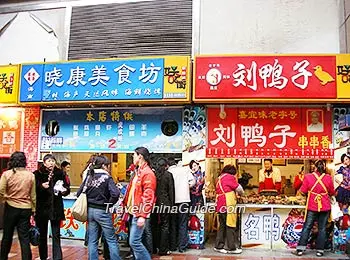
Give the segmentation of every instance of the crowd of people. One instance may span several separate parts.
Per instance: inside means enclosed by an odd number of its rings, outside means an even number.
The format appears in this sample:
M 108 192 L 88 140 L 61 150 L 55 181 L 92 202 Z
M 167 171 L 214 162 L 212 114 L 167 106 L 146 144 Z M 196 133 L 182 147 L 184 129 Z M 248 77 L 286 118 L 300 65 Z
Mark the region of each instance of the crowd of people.
M 133 155 L 133 169 L 129 185 L 123 200 L 123 205 L 126 210 L 124 220 L 129 222 L 129 240 L 131 256 L 135 259 L 151 259 L 151 255 L 156 252 L 161 255 L 168 255 L 173 251 L 185 252 L 188 244 L 188 212 L 185 210 L 191 206 L 205 205 L 202 190 L 204 186 L 204 174 L 201 170 L 198 162 L 191 160 L 190 169 L 177 164 L 174 158 L 160 158 L 151 165 L 150 154 L 147 148 L 137 147 Z M 48 225 L 50 222 L 52 237 L 52 259 L 57 260 L 63 259 L 60 237 L 60 222 L 65 219 L 63 201 L 62 196 L 67 196 L 70 192 L 70 183 L 68 174 L 70 170 L 70 163 L 65 161 L 58 168 L 55 157 L 51 154 L 44 155 L 42 166 L 33 173 L 26 170 L 26 158 L 23 152 L 16 152 L 11 155 L 7 170 L 2 175 L 0 182 L 0 197 L 5 200 L 4 222 L 6 223 L 1 244 L 0 259 L 7 259 L 11 248 L 14 230 L 17 227 L 21 249 L 22 259 L 32 259 L 30 244 L 29 231 L 33 217 L 40 234 L 39 245 L 39 251 L 40 259 L 48 259 Z M 88 248 L 89 259 L 98 259 L 98 246 L 101 236 L 104 243 L 104 259 L 120 259 L 119 248 L 112 221 L 112 216 L 106 209 L 106 205 L 113 205 L 119 200 L 120 192 L 110 174 L 110 161 L 106 156 L 94 155 L 90 159 L 82 176 L 83 181 L 77 193 L 78 197 L 82 192 L 86 193 L 88 209 L 88 222 L 86 236 L 86 244 Z M 173 214 L 169 212 L 153 214 L 152 210 L 154 206 L 162 206 L 177 207 L 181 213 Z
M 185 252 L 188 247 L 188 223 L 190 212 L 206 203 L 203 194 L 205 175 L 197 161 L 191 161 L 187 168 L 176 162 L 174 158 L 159 158 L 151 163 L 148 148 L 139 147 L 134 150 L 130 181 L 123 199 L 122 205 L 125 210 L 122 220 L 128 223 L 130 256 L 137 260 L 151 259 L 152 254 L 168 255 L 175 251 Z M 23 152 L 16 152 L 11 155 L 8 166 L 8 170 L 3 173 L 0 182 L 0 196 L 5 202 L 4 220 L 5 224 L 1 245 L 0 260 L 8 258 L 16 226 L 21 248 L 22 259 L 32 259 L 29 234 L 30 220 L 33 215 L 40 233 L 39 250 L 40 259 L 48 259 L 48 222 L 51 226 L 52 238 L 52 259 L 57 260 L 63 259 L 60 237 L 60 222 L 65 219 L 62 196 L 70 194 L 70 183 L 68 174 L 70 166 L 70 162 L 62 162 L 61 168 L 57 167 L 55 157 L 51 154 L 44 155 L 43 165 L 33 173 L 26 170 L 26 158 Z M 317 160 L 311 173 L 305 174 L 303 168 L 297 177 L 299 193 L 308 196 L 306 208 L 305 222 L 295 254 L 300 256 L 304 253 L 314 221 L 318 221 L 317 256 L 323 256 L 326 233 L 325 227 L 331 210 L 330 197 L 335 195 L 340 207 L 344 212 L 343 222 L 348 222 L 348 210 L 350 199 L 350 155 L 344 154 L 341 158 L 343 164 L 336 173 L 336 187 L 334 187 L 332 176 L 326 173 L 326 163 L 322 160 Z M 86 169 L 82 174 L 83 181 L 76 195 L 86 192 L 88 209 L 88 222 L 86 236 L 89 258 L 93 260 L 98 259 L 98 245 L 101 237 L 105 244 L 104 259 L 120 260 L 119 247 L 112 221 L 111 211 L 106 210 L 106 205 L 113 205 L 119 200 L 120 192 L 111 176 L 110 161 L 106 156 L 94 155 L 87 164 Z M 221 172 L 216 183 L 216 210 L 219 220 L 219 226 L 214 251 L 226 254 L 238 254 L 242 253 L 237 232 L 237 214 L 229 209 L 236 206 L 238 197 L 245 193 L 237 178 L 237 171 L 234 165 L 225 165 Z M 279 179 L 273 180 L 274 170 L 271 160 L 265 159 L 265 171 L 259 173 L 260 189 L 278 185 Z M 153 212 L 154 206 L 169 207 L 173 211 Z

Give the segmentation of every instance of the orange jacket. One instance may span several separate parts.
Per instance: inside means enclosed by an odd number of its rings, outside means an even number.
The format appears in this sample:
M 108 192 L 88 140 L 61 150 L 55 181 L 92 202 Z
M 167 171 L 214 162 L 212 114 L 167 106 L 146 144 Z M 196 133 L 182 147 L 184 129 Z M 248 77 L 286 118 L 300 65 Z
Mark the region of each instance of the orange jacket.
M 155 198 L 156 188 L 156 183 L 157 183 L 155 175 L 151 168 L 146 164 L 141 166 L 137 169 L 135 174 L 130 181 L 124 201 L 124 205 L 127 205 L 128 197 L 131 196 L 133 197 L 133 205 L 132 212 L 135 217 L 142 217 L 147 218 L 149 217 L 155 203 L 156 197 Z M 137 181 L 136 181 L 133 194 L 129 194 L 133 180 L 133 179 L 137 177 Z

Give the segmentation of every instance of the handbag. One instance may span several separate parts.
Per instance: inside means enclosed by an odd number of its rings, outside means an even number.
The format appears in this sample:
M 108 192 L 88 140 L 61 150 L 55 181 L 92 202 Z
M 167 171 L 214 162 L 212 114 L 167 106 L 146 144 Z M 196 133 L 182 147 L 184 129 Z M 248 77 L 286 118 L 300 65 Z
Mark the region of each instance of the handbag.
M 71 211 L 72 209 L 72 216 L 77 220 L 83 222 L 87 221 L 87 217 L 88 215 L 87 211 L 88 209 L 86 191 L 87 187 L 86 183 L 87 183 L 86 177 L 84 184 L 83 190 L 72 206 Z
M 38 227 L 37 227 L 33 216 L 31 216 L 30 221 L 29 237 L 31 245 L 36 246 L 38 246 L 40 242 L 40 233 Z
M 39 230 L 37 226 L 31 226 L 29 230 L 29 236 L 31 245 L 36 246 L 38 246 L 40 242 L 40 234 Z
M 339 205 L 334 196 L 332 197 L 331 198 L 331 218 L 333 221 L 343 216 L 343 213 L 339 206 Z

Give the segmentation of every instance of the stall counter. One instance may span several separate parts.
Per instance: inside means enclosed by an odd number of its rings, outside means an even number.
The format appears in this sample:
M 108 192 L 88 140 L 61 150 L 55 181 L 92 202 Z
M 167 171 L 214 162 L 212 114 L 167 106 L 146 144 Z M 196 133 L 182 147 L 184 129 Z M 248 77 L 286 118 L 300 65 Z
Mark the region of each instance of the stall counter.
M 302 221 L 305 208 L 305 205 L 292 205 L 270 204 L 237 204 L 238 212 L 241 212 L 241 222 L 240 224 L 241 240 L 242 247 L 251 248 L 280 249 L 280 248 L 293 247 L 297 242 L 294 235 L 291 233 L 296 232 L 301 232 L 302 227 L 302 223 L 294 222 L 297 220 Z M 293 217 L 293 221 L 289 221 L 291 217 Z
M 84 240 L 85 236 L 86 228 L 86 222 L 83 223 L 74 219 L 71 212 L 71 209 L 75 201 L 76 201 L 77 197 L 74 193 L 72 194 L 71 192 L 71 194 L 65 197 L 63 197 L 64 211 L 65 216 L 66 220 L 61 222 L 61 227 L 60 231 L 61 235 L 62 238 L 73 239 L 79 239 Z
M 236 212 L 240 214 L 239 232 L 240 230 L 241 243 L 242 247 L 247 248 L 279 249 L 289 247 L 294 247 L 297 242 L 298 236 L 294 235 L 293 232 L 301 232 L 304 215 L 305 205 L 292 205 L 270 204 L 249 204 L 237 204 L 236 207 L 237 211 Z M 215 205 L 214 201 L 206 204 L 211 207 Z M 290 221 L 292 217 L 294 221 Z
M 64 212 L 66 220 L 61 222 L 61 227 L 60 232 L 62 238 L 71 239 L 76 239 L 85 240 L 85 234 L 87 226 L 87 222 L 83 223 L 74 219 L 72 215 L 71 209 L 73 205 L 77 198 L 76 193 L 72 193 L 64 198 L 63 196 Z M 112 214 L 112 220 L 116 235 L 119 240 L 127 240 L 127 231 L 125 225 L 121 225 L 121 217 L 116 214 Z

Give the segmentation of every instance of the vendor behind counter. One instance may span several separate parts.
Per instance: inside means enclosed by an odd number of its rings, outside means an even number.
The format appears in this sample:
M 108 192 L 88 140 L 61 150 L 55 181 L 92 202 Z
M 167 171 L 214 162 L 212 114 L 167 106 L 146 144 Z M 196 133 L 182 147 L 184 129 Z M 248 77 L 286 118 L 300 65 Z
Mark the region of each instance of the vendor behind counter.
M 281 173 L 280 169 L 274 166 L 273 167 L 272 159 L 264 159 L 264 168 L 259 170 L 259 193 L 269 191 L 276 191 L 279 195 L 281 192 Z

